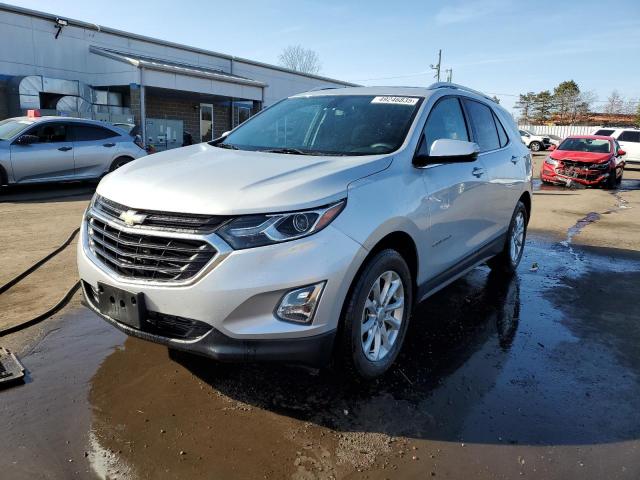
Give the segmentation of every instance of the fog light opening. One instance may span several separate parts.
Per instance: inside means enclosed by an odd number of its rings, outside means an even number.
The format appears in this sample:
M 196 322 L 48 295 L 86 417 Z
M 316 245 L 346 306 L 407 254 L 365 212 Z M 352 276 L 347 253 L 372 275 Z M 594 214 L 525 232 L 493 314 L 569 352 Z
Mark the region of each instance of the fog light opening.
M 313 319 L 325 282 L 321 282 L 316 284 L 288 291 L 283 297 L 276 311 L 276 316 L 281 320 L 298 323 L 310 323 Z

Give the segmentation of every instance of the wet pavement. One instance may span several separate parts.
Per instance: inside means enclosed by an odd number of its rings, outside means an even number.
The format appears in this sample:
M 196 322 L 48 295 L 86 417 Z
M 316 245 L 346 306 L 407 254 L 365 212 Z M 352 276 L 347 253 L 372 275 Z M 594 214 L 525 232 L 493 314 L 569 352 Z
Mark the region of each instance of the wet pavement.
M 478 268 L 419 306 L 411 321 L 406 343 L 397 365 L 386 377 L 368 384 L 355 383 L 335 369 L 318 372 L 276 365 L 228 365 L 182 354 L 169 354 L 164 347 L 124 336 L 80 306 L 69 310 L 22 361 L 29 372 L 27 384 L 0 392 L 0 476 L 4 478 L 476 478 L 640 478 L 640 326 L 636 292 L 640 283 L 640 253 L 626 250 L 572 246 L 570 235 L 564 243 L 547 243 L 544 237 L 530 237 L 518 275 L 508 280 L 492 276 L 485 267 Z

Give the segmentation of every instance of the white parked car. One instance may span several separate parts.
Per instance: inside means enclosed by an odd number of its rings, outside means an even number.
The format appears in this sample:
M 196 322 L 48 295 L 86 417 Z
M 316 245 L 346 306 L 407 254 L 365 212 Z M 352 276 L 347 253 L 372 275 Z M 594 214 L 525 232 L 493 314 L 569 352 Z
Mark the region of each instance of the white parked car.
M 552 145 L 551 139 L 547 136 L 537 135 L 530 131 L 521 129 L 519 132 L 523 143 L 532 151 L 536 152 L 540 151 L 544 151 Z
M 597 135 L 610 136 L 617 140 L 617 141 L 620 146 L 626 153 L 624 157 L 626 163 L 640 164 L 640 129 L 632 128 L 602 128 L 597 130 L 592 134 Z
M 414 305 L 486 261 L 496 271 L 513 274 L 522 257 L 532 198 L 532 160 L 509 113 L 485 95 L 450 83 L 439 83 L 427 88 L 389 87 L 358 87 L 315 91 L 292 96 L 258 113 L 218 140 L 163 152 L 124 166 L 103 179 L 83 219 L 78 250 L 78 265 L 86 305 L 97 314 L 126 333 L 178 349 L 228 361 L 277 361 L 323 365 L 334 355 L 352 373 L 368 378 L 379 376 L 391 366 L 401 349 Z M 430 328 L 429 319 L 417 318 L 421 328 Z

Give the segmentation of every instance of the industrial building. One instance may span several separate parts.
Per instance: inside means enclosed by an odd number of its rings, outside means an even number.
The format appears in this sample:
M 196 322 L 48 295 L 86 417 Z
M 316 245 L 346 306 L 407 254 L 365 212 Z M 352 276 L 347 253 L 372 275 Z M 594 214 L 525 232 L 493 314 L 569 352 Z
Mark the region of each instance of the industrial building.
M 29 109 L 37 109 L 44 113 L 90 118 L 139 126 L 145 142 L 159 150 L 182 146 L 184 138 L 192 137 L 194 142 L 211 140 L 237 125 L 262 108 L 290 95 L 317 88 L 349 86 L 348 82 L 293 71 L 281 67 L 125 32 L 94 24 L 0 3 L 0 119 L 22 115 Z

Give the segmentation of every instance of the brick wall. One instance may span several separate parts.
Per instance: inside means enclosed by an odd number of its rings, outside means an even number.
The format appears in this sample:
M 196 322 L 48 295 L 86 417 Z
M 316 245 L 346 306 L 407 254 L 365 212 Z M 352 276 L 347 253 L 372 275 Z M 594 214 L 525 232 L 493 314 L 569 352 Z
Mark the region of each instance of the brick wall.
M 216 99 L 209 102 L 205 99 L 198 97 L 191 99 L 177 98 L 169 96 L 165 97 L 155 94 L 151 95 L 147 92 L 145 99 L 146 107 L 146 118 L 154 118 L 176 120 L 183 120 L 183 124 L 184 130 L 192 134 L 195 142 L 199 141 L 200 129 L 200 116 L 199 107 L 200 103 L 213 103 L 214 107 L 214 137 L 220 136 L 224 132 L 230 129 L 230 106 L 228 102 L 222 102 Z
M 129 93 L 129 105 L 131 113 L 134 118 L 134 123 L 139 126 L 141 121 L 140 100 L 140 86 L 134 85 L 130 86 Z
M 231 106 L 230 102 L 220 103 L 214 104 L 214 139 L 220 136 L 226 131 L 231 130 Z

